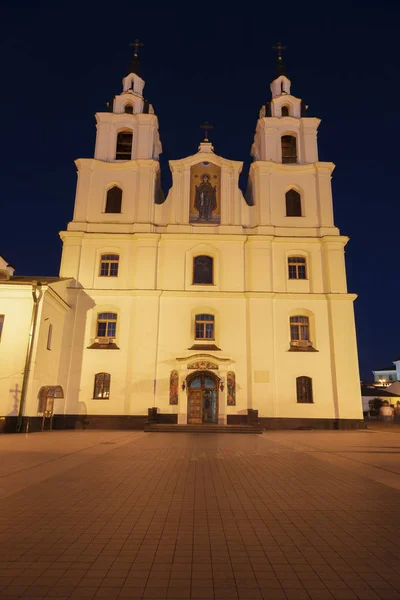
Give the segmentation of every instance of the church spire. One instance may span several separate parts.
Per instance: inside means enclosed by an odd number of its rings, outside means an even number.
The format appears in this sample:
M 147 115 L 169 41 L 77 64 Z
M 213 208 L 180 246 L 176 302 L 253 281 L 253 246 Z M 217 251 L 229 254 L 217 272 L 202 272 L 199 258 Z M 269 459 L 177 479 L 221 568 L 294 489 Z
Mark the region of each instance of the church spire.
M 140 76 L 140 65 L 139 61 L 138 52 L 139 47 L 141 47 L 145 45 L 137 39 L 136 38 L 135 42 L 129 44 L 130 46 L 135 48 L 133 57 L 132 58 L 129 65 L 126 75 L 133 73 L 138 74 L 136 75 Z
M 286 68 L 283 62 L 282 52 L 287 48 L 280 43 L 282 42 L 278 42 L 277 44 L 273 46 L 273 49 L 277 51 L 278 53 L 278 59 L 276 67 L 276 76 L 277 78 L 281 76 L 282 75 L 287 76 L 286 69 Z

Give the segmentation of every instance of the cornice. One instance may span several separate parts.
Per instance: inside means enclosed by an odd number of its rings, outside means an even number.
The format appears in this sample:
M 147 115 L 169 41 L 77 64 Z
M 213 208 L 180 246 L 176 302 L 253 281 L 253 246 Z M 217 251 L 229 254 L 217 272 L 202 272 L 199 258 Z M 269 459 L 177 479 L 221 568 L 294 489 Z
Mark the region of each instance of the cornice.
M 326 172 L 331 174 L 335 168 L 335 164 L 331 162 L 319 162 L 303 164 L 294 163 L 290 164 L 284 164 L 279 162 L 269 161 L 254 161 L 250 166 L 250 173 L 253 171 L 263 171 L 264 173 L 277 172 L 288 174 L 309 173 L 319 173 Z
M 96 124 L 102 123 L 119 122 L 129 122 L 131 123 L 135 121 L 154 121 L 158 122 L 158 119 L 156 115 L 152 113 L 137 113 L 133 114 L 125 113 L 97 112 L 95 114 Z
M 172 173 L 178 173 L 182 170 L 184 170 L 196 164 L 203 162 L 210 162 L 222 168 L 227 168 L 239 174 L 241 172 L 243 165 L 243 161 L 236 161 L 224 158 L 216 154 L 207 152 L 199 152 L 195 154 L 181 159 L 168 161 Z
M 145 168 L 151 170 L 152 168 L 155 172 L 160 170 L 159 161 L 152 159 L 136 159 L 128 161 L 108 161 L 92 158 L 80 158 L 75 160 L 75 164 L 77 168 L 78 172 L 102 170 L 115 171 L 129 170 L 134 171 Z
M 278 300 L 282 299 L 289 300 L 298 300 L 303 303 L 310 301 L 331 301 L 338 300 L 353 301 L 358 297 L 356 294 L 340 292 L 336 293 L 311 293 L 289 292 L 257 291 L 212 291 L 208 289 L 203 292 L 187 290 L 134 289 L 108 289 L 83 287 L 80 291 L 88 293 L 91 297 L 102 296 L 127 297 L 150 297 L 185 298 L 198 298 L 202 300 L 206 297 L 208 300 L 216 298 L 243 299 L 265 299 Z M 22 289 L 27 286 L 21 286 Z

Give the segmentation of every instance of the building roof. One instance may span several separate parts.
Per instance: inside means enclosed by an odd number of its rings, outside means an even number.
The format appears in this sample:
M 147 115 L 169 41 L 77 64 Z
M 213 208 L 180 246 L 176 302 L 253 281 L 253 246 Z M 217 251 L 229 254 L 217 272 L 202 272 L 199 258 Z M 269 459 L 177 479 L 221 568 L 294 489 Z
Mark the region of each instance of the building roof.
M 373 373 L 380 371 L 396 371 L 396 367 L 393 365 L 391 366 L 378 368 L 372 371 L 375 372 Z
M 383 397 L 400 397 L 398 394 L 395 394 L 391 392 L 388 392 L 386 389 L 382 388 L 372 385 L 361 385 L 361 395 L 363 396 L 378 397 L 378 398 Z
M 54 283 L 60 281 L 71 279 L 70 277 L 43 276 L 11 276 L 9 280 L 4 281 L 0 282 L 8 284 L 12 283 L 19 284 L 28 284 L 39 283 L 43 285 L 46 285 L 50 283 Z

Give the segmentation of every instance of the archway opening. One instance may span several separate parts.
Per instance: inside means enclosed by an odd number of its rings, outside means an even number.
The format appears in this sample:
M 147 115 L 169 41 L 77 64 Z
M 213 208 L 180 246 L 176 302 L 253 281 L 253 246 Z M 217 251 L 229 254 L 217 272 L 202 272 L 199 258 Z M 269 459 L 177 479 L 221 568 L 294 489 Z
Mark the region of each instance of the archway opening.
M 197 371 L 187 378 L 188 402 L 188 424 L 218 424 L 218 403 L 219 379 L 217 375 L 209 371 Z

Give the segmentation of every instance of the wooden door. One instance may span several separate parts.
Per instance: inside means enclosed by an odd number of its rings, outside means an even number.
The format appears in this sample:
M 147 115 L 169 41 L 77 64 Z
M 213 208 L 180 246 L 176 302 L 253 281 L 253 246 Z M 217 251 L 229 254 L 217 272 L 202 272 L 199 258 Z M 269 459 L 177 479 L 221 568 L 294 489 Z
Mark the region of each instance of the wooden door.
M 202 389 L 189 389 L 188 398 L 188 424 L 202 424 Z

